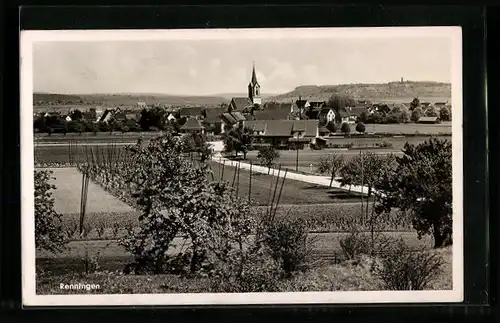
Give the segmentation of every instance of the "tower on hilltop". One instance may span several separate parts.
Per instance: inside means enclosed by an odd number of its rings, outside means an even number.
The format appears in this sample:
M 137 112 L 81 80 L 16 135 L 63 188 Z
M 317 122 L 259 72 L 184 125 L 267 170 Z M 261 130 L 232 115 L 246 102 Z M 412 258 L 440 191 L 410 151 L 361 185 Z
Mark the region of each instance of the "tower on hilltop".
M 253 64 L 253 67 L 251 80 L 248 86 L 248 97 L 253 102 L 251 103 L 261 105 L 262 101 L 260 90 L 260 86 L 257 80 L 255 69 L 255 64 Z

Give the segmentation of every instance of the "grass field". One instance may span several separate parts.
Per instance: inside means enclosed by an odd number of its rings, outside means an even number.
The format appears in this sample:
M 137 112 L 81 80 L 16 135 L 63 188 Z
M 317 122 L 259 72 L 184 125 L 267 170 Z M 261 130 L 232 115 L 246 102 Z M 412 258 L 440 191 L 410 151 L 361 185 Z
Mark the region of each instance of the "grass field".
M 443 122 L 439 124 L 418 124 L 414 123 L 400 124 L 365 124 L 367 133 L 382 133 L 405 134 L 411 134 L 432 135 L 447 134 L 451 134 L 452 132 L 451 122 Z M 356 124 L 351 124 L 351 132 L 355 133 Z
M 287 204 L 306 204 L 331 203 L 359 201 L 359 196 L 354 193 L 349 193 L 344 190 L 340 190 L 335 188 L 331 188 L 294 180 L 285 179 L 281 196 L 280 203 Z M 251 188 L 250 185 L 250 172 L 245 170 L 241 169 L 239 175 L 238 195 L 242 197 L 247 197 L 250 190 L 251 192 L 251 198 L 258 205 L 267 205 L 270 199 L 272 199 L 273 190 L 270 189 L 271 185 L 276 186 L 276 177 L 265 174 L 257 173 L 252 173 L 251 180 Z M 223 173 L 223 180 L 227 182 L 231 185 L 235 176 L 235 172 L 236 168 L 232 167 L 224 166 L 218 163 L 212 162 L 211 164 L 213 173 L 216 180 L 221 178 Z M 238 178 L 236 175 L 235 184 L 235 188 Z M 277 184 L 281 185 L 282 179 Z
M 55 145 L 50 146 L 44 145 L 35 145 L 34 152 L 35 163 L 68 163 L 71 161 L 76 162 L 85 160 L 84 150 L 84 146 L 74 142 L 70 145 L 69 141 L 62 141 Z M 391 148 L 373 149 L 374 152 L 381 153 L 385 153 L 389 152 L 396 153 L 400 151 L 404 146 L 406 142 L 414 144 L 427 140 L 430 136 L 423 136 L 413 137 L 408 137 L 365 138 L 345 138 L 341 137 L 328 139 L 332 144 L 347 144 L 351 143 L 356 147 L 373 147 L 376 143 L 387 142 L 393 145 Z M 307 148 L 299 151 L 299 166 L 308 166 L 312 163 L 317 162 L 317 158 L 322 155 L 327 153 L 331 150 L 326 149 L 313 151 Z M 296 151 L 280 151 L 281 156 L 279 163 L 289 166 L 295 165 Z M 104 139 L 96 140 L 82 141 L 87 145 L 95 144 L 105 148 L 110 141 Z M 338 151 L 344 154 L 359 154 L 359 149 L 352 149 L 347 151 Z M 248 158 L 255 162 L 257 151 L 253 151 L 248 154 Z M 132 142 L 126 144 L 116 145 L 117 149 L 121 149 Z M 444 136 L 439 138 L 451 140 L 449 136 Z M 127 140 L 122 141 L 127 143 Z
M 56 212 L 64 214 L 71 213 L 78 213 L 80 210 L 80 205 L 82 181 L 82 174 L 75 168 L 51 168 L 53 178 L 52 182 L 57 188 L 52 192 L 55 199 L 55 206 Z M 90 181 L 88 189 L 88 201 L 86 209 L 88 213 L 97 212 L 129 212 L 133 210 L 132 208 L 108 193 L 98 185 Z
M 37 251 L 37 266 L 45 270 L 49 270 L 55 275 L 65 274 L 73 272 L 77 273 L 83 271 L 82 259 L 87 254 L 89 257 L 99 255 L 102 270 L 114 271 L 123 269 L 124 265 L 133 260 L 133 255 L 130 254 L 115 241 L 97 240 L 92 240 L 88 241 L 74 241 L 70 242 L 66 251 L 56 255 L 42 251 Z M 317 256 L 326 257 L 329 259 L 336 257 L 340 260 L 342 259 L 340 243 L 340 239 L 344 238 L 350 233 L 319 233 L 310 235 L 314 240 L 313 247 L 313 251 Z M 432 239 L 428 236 L 424 236 L 420 241 L 415 232 L 389 232 L 385 235 L 395 238 L 402 238 L 410 247 L 419 248 L 428 248 L 432 247 Z M 183 243 L 184 239 L 180 238 L 175 238 L 173 244 L 174 245 L 170 251 L 172 255 L 180 251 Z

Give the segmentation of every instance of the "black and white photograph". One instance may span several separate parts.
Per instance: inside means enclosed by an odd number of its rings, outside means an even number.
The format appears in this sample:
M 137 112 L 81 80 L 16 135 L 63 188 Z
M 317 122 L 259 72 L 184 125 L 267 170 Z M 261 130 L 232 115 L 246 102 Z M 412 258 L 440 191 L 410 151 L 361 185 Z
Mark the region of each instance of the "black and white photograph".
M 189 29 L 183 30 L 87 30 L 21 31 L 21 39 L 22 279 L 24 305 L 162 305 L 462 302 L 463 298 L 463 231 L 462 36 L 460 27 L 374 27 L 358 28 Z

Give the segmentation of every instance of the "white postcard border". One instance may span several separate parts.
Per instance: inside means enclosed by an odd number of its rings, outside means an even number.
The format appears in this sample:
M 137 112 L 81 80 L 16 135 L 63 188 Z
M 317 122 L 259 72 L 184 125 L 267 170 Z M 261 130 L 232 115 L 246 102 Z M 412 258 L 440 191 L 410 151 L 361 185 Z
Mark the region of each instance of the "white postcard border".
M 463 301 L 463 163 L 462 122 L 462 33 L 460 27 L 371 27 L 369 28 L 309 28 L 233 29 L 163 30 L 92 30 L 22 31 L 20 49 L 21 113 L 20 117 L 21 135 L 21 190 L 22 252 L 22 292 L 23 306 L 83 306 L 144 305 L 205 305 L 272 304 L 359 303 L 443 303 Z M 35 279 L 34 201 L 33 196 L 34 188 L 33 113 L 33 94 L 32 46 L 36 42 L 75 41 L 152 41 L 214 39 L 234 39 L 236 35 L 239 39 L 244 38 L 248 39 L 317 38 L 372 38 L 445 37 L 452 40 L 451 52 L 452 58 L 452 93 L 453 207 L 453 290 L 445 291 L 350 291 L 271 293 L 245 293 L 153 294 L 79 295 L 37 295 Z

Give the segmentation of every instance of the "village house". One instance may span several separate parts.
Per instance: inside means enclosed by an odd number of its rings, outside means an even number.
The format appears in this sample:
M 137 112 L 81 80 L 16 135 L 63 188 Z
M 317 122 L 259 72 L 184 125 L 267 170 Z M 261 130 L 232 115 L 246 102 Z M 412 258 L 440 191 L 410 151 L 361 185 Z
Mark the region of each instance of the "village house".
M 243 115 L 243 114 L 237 111 L 233 111 L 235 112 L 227 113 L 222 113 L 221 118 L 221 133 L 225 133 L 231 130 L 231 129 L 235 129 L 242 125 L 243 123 L 246 119 Z
M 196 117 L 189 117 L 185 123 L 180 129 L 181 133 L 199 133 L 204 134 L 204 127 Z
M 106 109 L 102 115 L 99 119 L 98 122 L 103 122 L 107 123 L 111 121 L 113 117 L 113 110 L 111 109 Z
M 305 111 L 306 116 L 310 119 L 319 119 L 319 115 L 323 107 L 326 106 L 326 102 L 324 101 L 310 101 L 309 100 L 307 109 Z
M 251 109 L 254 105 L 251 100 L 250 98 L 242 97 L 233 97 L 230 102 L 227 108 L 227 112 L 237 111 L 242 112 Z
M 136 106 L 141 109 L 146 108 L 147 108 L 147 106 L 146 102 L 137 102 Z
M 204 110 L 203 108 L 198 106 L 199 107 L 183 107 L 179 110 L 178 115 L 179 113 L 179 118 L 189 118 L 193 117 L 201 121 L 204 117 Z
M 342 109 L 338 111 L 337 118 L 337 123 L 341 124 L 345 123 L 352 124 L 356 122 L 356 118 L 355 116 L 351 116 L 349 112 L 345 109 Z
M 264 105 L 263 110 L 257 110 L 253 112 L 252 117 L 253 120 L 286 120 L 291 119 L 294 114 L 298 116 L 299 110 L 295 102 L 289 103 L 284 102 L 284 103 L 269 102 Z
M 172 113 L 168 113 L 167 120 L 170 122 L 172 122 L 176 120 L 177 119 L 174 114 L 175 113 L 170 112 Z
M 318 118 L 319 120 L 319 124 L 324 125 L 328 124 L 330 122 L 334 122 L 336 118 L 336 114 L 333 108 L 323 107 L 320 111 Z
M 223 108 L 211 108 L 205 110 L 205 116 L 206 116 L 203 122 L 205 126 L 205 133 L 215 135 L 220 134 L 222 131 L 222 115 L 225 109 Z
M 310 143 L 314 143 L 319 134 L 318 128 L 319 120 L 253 120 L 244 122 L 244 127 L 251 129 L 255 137 L 262 140 L 263 143 L 267 143 L 279 148 L 289 148 L 296 143 L 306 144 Z
M 359 103 L 354 106 L 347 106 L 346 109 L 349 113 L 351 117 L 355 117 L 357 120 L 364 112 L 367 116 L 368 115 L 372 113 L 369 108 L 371 105 L 372 104 L 364 103 Z

